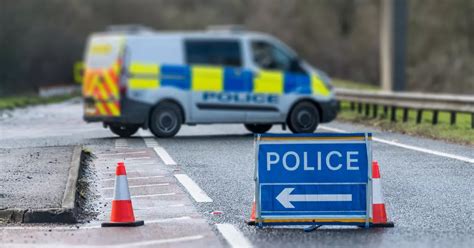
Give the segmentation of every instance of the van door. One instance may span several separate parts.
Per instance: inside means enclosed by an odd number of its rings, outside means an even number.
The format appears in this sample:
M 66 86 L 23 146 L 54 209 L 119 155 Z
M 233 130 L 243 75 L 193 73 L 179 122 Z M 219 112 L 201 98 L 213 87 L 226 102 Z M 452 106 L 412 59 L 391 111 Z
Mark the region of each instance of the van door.
M 89 40 L 86 50 L 85 63 L 85 69 L 83 82 L 84 112 L 85 119 L 90 119 L 108 117 L 118 117 L 121 115 L 119 86 L 120 82 L 120 73 L 122 65 L 121 57 L 123 52 L 123 37 L 117 36 L 92 36 Z
M 253 92 L 256 94 L 263 94 L 265 101 L 260 103 L 260 107 L 267 109 L 267 111 L 248 111 L 246 115 L 246 123 L 273 122 L 277 123 L 284 121 L 285 113 L 281 112 L 283 106 L 289 104 L 289 95 L 286 93 L 288 85 L 285 81 L 289 75 L 300 75 L 305 77 L 306 72 L 298 65 L 296 56 L 291 54 L 281 47 L 271 41 L 261 40 L 252 40 L 250 45 L 253 65 L 256 68 L 254 78 L 254 88 Z
M 249 73 L 243 73 L 241 68 L 242 64 L 242 56 L 241 41 L 233 39 L 187 39 L 184 44 L 185 48 L 186 63 L 191 67 L 191 89 L 192 93 L 191 110 L 191 114 L 193 122 L 198 123 L 228 123 L 241 122 L 245 121 L 245 109 L 239 103 L 240 95 L 250 90 L 251 76 Z

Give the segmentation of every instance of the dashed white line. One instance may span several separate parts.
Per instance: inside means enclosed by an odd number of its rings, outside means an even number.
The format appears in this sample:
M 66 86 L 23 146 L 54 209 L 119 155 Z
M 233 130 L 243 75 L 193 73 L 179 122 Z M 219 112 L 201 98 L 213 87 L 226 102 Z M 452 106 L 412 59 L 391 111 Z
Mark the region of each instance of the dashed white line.
M 155 152 L 156 152 L 166 165 L 170 165 L 173 166 L 177 165 L 177 164 L 167 152 L 163 147 L 161 147 L 157 146 L 159 147 L 154 147 Z
M 175 176 L 178 180 L 186 189 L 194 199 L 197 202 L 213 202 L 213 200 L 195 183 L 190 177 L 185 174 L 175 174 Z
M 153 138 L 143 138 L 144 141 L 147 147 L 154 148 L 154 150 L 156 153 L 166 165 L 170 165 L 173 166 L 177 165 L 177 164 L 163 147 L 160 146 L 157 141 Z
M 159 146 L 158 142 L 153 138 L 143 138 L 144 141 L 148 148 L 149 147 L 151 148 Z
M 231 247 L 252 247 L 251 243 L 247 240 L 247 239 L 235 226 L 231 224 L 216 224 L 216 226 L 219 231 L 220 232 Z
M 421 152 L 438 156 L 454 159 L 474 164 L 474 158 L 472 158 L 456 155 L 438 151 L 428 149 L 415 146 L 409 145 L 404 144 L 379 138 L 373 137 L 372 139 L 377 142 L 399 147 L 412 150 Z M 343 133 L 347 133 L 347 131 L 341 129 L 324 126 L 319 126 L 323 129 L 325 129 L 329 131 Z

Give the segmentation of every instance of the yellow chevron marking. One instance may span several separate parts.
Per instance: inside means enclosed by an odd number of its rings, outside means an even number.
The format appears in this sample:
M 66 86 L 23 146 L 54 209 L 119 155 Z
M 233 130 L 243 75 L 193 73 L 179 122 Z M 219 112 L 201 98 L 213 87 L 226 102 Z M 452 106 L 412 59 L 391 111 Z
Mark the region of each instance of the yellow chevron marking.
M 106 103 L 108 107 L 111 111 L 112 112 L 112 116 L 120 116 L 120 111 L 117 107 L 114 102 L 108 102 Z
M 96 105 L 97 110 L 98 108 L 99 115 L 107 115 L 107 112 L 102 104 L 104 103 L 100 102 L 97 102 Z

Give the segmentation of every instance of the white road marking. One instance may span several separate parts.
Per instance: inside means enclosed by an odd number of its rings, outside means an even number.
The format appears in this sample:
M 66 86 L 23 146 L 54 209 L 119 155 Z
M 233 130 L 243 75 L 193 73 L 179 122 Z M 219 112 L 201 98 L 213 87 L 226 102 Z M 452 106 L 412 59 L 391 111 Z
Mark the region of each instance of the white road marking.
M 178 180 L 186 189 L 194 199 L 197 202 L 213 202 L 213 200 L 195 183 L 190 177 L 185 174 L 175 174 L 175 176 Z
M 132 199 L 137 198 L 145 198 L 150 197 L 163 196 L 167 196 L 176 195 L 176 193 L 172 192 L 170 193 L 163 193 L 157 194 L 141 195 L 136 195 L 131 197 Z
M 111 245 L 82 245 L 68 244 L 66 245 L 71 247 L 86 248 L 98 248 L 105 247 L 103 248 L 112 247 L 116 248 L 119 247 L 138 247 L 155 245 L 176 243 L 189 241 L 193 241 L 198 240 L 205 237 L 202 235 L 195 235 L 193 236 L 187 236 L 175 238 L 165 239 L 154 240 L 134 242 L 126 243 Z M 8 244 L 9 247 L 48 247 L 46 248 L 53 247 L 63 247 L 67 244 L 57 244 L 34 244 L 30 245 L 24 244 Z
M 172 204 L 170 205 L 161 206 L 151 207 L 134 207 L 134 211 L 141 211 L 152 210 L 156 210 L 166 208 L 180 207 L 184 207 L 186 205 L 184 204 Z
M 149 147 L 151 148 L 159 146 L 158 142 L 153 138 L 143 138 L 144 141 L 148 148 Z
M 162 178 L 165 176 L 149 176 L 145 177 L 127 177 L 128 180 L 134 180 L 145 179 L 158 178 Z M 114 181 L 115 179 L 116 178 L 112 178 L 108 179 L 104 179 L 101 181 Z
M 379 138 L 373 137 L 372 139 L 377 142 L 399 147 L 412 150 L 421 152 L 433 155 L 449 158 L 458 160 L 474 164 L 474 158 L 471 158 L 452 154 L 433 150 L 405 144 L 400 143 Z M 325 129 L 329 131 L 343 133 L 347 133 L 347 131 L 341 129 L 324 126 L 320 126 L 320 128 Z
M 139 154 L 146 153 L 146 151 L 138 151 L 134 152 L 129 152 L 113 153 L 100 153 L 97 155 L 104 156 L 108 156 L 123 155 L 135 154 Z
M 224 237 L 231 247 L 252 247 L 252 246 L 245 236 L 233 225 L 231 224 L 216 224 L 216 226 L 219 231 L 223 236 Z
M 118 148 L 128 148 L 128 143 L 126 139 L 119 138 L 115 140 L 115 147 Z
M 145 157 L 135 157 L 127 158 L 126 157 L 125 162 L 133 160 L 148 160 L 152 157 L 147 156 Z
M 154 162 L 146 162 L 142 163 L 133 163 L 126 166 L 133 166 L 131 167 L 136 166 L 143 166 L 152 165 L 156 165 L 156 163 Z
M 127 174 L 136 173 L 142 174 L 146 174 L 150 173 L 150 170 L 145 170 L 145 168 L 139 167 L 132 167 L 135 169 L 128 169 L 126 170 Z M 97 172 L 99 173 L 106 176 L 108 175 L 115 176 L 115 171 L 101 171 Z
M 147 147 L 154 148 L 154 150 L 156 153 L 166 165 L 170 165 L 173 166 L 177 165 L 177 164 L 164 148 L 159 145 L 157 141 L 153 138 L 143 138 L 144 141 Z
M 153 184 L 137 185 L 129 186 L 129 188 L 135 188 L 146 187 L 163 186 L 167 186 L 170 184 L 168 183 L 159 183 L 157 184 Z M 106 187 L 102 188 L 102 190 L 111 190 L 115 188 L 113 187 Z
M 141 195 L 137 195 L 131 196 L 132 199 L 141 198 L 155 197 L 160 196 L 167 196 L 176 195 L 176 193 L 172 192 L 171 193 L 167 193 L 153 194 Z M 113 198 L 111 197 L 109 198 L 104 198 L 107 200 L 113 200 Z
M 158 155 L 163 161 L 166 165 L 170 165 L 173 166 L 177 165 L 177 164 L 167 152 L 163 147 L 158 147 L 154 147 L 155 152 L 158 154 Z

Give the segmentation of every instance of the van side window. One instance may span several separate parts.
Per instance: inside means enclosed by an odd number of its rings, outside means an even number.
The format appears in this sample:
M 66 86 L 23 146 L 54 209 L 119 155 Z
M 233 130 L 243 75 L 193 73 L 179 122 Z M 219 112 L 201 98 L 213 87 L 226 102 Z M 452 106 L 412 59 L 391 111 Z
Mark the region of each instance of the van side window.
M 285 51 L 278 47 L 274 45 L 264 41 L 255 41 L 251 44 L 254 62 L 261 68 L 264 69 L 276 70 L 296 72 L 301 73 L 305 73 L 305 70 L 301 68 L 297 59 L 289 55 Z
M 185 43 L 186 60 L 188 64 L 201 64 L 208 65 L 231 66 L 240 67 L 242 66 L 241 51 L 240 43 L 238 41 L 220 40 L 186 40 Z

